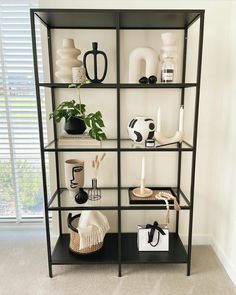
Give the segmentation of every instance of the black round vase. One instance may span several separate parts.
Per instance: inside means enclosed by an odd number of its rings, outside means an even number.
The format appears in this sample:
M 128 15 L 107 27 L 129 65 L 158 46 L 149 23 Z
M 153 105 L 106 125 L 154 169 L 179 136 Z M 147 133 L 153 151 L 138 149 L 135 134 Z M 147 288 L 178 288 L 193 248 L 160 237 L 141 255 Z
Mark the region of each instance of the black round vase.
M 86 202 L 87 202 L 88 198 L 88 195 L 86 191 L 85 192 L 83 188 L 79 188 L 79 192 L 75 195 L 75 200 L 78 204 L 82 204 Z
M 83 120 L 84 119 L 82 119 L 78 117 L 72 117 L 66 122 L 64 126 L 64 130 L 69 134 L 83 134 L 86 129 L 86 126 Z

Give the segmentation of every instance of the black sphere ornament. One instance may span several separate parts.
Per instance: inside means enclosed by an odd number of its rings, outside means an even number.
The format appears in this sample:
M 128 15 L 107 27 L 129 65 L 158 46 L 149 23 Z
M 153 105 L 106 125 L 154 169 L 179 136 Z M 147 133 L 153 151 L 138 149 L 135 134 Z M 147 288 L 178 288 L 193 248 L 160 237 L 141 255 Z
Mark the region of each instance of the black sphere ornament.
M 147 77 L 143 77 L 139 79 L 139 83 L 143 84 L 147 84 L 148 82 L 148 78 Z
M 86 191 L 85 192 L 83 188 L 79 188 L 79 192 L 75 195 L 75 200 L 78 204 L 82 204 L 86 202 L 87 202 L 88 198 L 88 195 Z
M 155 84 L 157 81 L 157 77 L 153 75 L 149 77 L 148 80 L 150 84 Z

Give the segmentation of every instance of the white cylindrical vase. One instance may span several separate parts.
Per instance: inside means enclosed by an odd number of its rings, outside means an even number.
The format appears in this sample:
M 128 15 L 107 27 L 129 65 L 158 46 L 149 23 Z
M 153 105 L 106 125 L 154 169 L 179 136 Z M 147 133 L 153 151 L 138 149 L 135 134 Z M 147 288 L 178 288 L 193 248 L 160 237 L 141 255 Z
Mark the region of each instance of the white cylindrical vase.
M 85 68 L 81 66 L 82 67 L 72 67 L 72 77 L 73 83 L 84 83 L 86 81 L 86 77 Z

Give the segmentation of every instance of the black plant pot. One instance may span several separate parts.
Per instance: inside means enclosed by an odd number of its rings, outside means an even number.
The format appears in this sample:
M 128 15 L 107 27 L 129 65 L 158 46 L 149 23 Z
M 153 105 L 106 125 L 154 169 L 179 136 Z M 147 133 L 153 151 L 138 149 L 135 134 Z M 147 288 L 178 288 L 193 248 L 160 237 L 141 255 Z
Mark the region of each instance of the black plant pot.
M 86 126 L 83 120 L 79 117 L 72 117 L 66 122 L 64 126 L 64 130 L 69 134 L 83 134 L 85 132 L 86 128 Z

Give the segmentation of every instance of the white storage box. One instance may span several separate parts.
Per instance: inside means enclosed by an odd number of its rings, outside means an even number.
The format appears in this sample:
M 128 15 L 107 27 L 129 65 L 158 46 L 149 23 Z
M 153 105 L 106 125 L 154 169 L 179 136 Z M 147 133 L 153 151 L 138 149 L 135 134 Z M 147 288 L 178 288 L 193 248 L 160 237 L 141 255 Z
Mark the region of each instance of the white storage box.
M 138 228 L 137 239 L 138 250 L 141 251 L 169 251 L 169 231 L 167 226 L 165 225 L 159 225 L 154 223 L 153 225 L 140 226 L 139 224 Z

